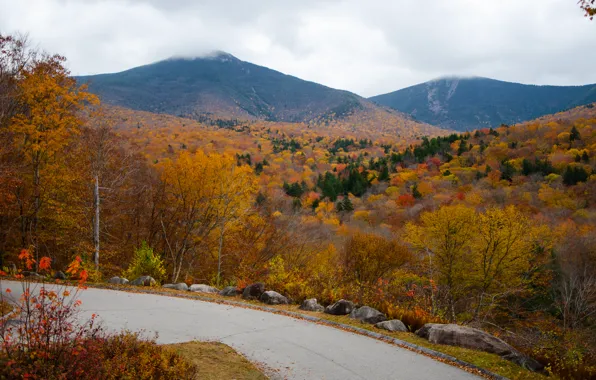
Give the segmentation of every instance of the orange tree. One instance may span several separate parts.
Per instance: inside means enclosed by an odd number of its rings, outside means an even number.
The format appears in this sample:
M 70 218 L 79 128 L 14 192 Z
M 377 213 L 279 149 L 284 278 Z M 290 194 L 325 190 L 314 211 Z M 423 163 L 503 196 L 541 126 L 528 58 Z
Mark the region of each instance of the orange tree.
M 61 154 L 65 148 L 79 132 L 83 122 L 81 112 L 86 105 L 97 103 L 97 98 L 86 91 L 85 87 L 79 86 L 63 65 L 65 58 L 57 55 L 35 59 L 32 65 L 24 70 L 18 84 L 16 99 L 20 106 L 19 111 L 12 118 L 8 128 L 14 137 L 13 141 L 17 150 L 23 158 L 29 173 L 24 175 L 25 181 L 28 185 L 28 190 L 21 193 L 30 193 L 29 212 L 23 206 L 20 214 L 22 241 L 34 248 L 35 255 L 39 256 L 39 243 L 40 218 L 45 205 L 55 203 L 57 199 L 49 199 L 44 190 L 44 181 L 55 178 L 58 172 L 67 173 L 60 165 Z

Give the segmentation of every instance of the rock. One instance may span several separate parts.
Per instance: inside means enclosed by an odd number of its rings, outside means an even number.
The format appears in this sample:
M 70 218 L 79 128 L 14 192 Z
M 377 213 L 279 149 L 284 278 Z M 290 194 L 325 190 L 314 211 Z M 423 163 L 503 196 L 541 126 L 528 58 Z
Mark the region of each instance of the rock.
M 225 296 L 235 296 L 239 293 L 236 286 L 228 286 L 219 292 L 220 295 Z
M 156 286 L 157 284 L 156 280 L 153 277 L 149 276 L 142 276 L 138 278 L 131 282 L 132 285 L 141 286 Z
M 188 290 L 192 291 L 193 292 L 212 293 L 219 293 L 219 289 L 216 288 L 205 284 L 194 284 L 190 286 Z
M 417 335 L 428 340 L 432 343 L 449 345 L 467 348 L 496 354 L 525 368 L 535 371 L 540 371 L 545 367 L 533 359 L 525 356 L 504 341 L 479 329 L 452 324 L 434 324 L 430 323 L 425 325 L 416 332 Z
M 15 275 L 18 274 L 18 270 L 16 264 L 12 262 L 10 262 L 8 266 L 9 272 L 11 275 Z
M 302 302 L 301 306 L 298 308 L 301 310 L 319 312 L 323 312 L 325 309 L 322 305 L 318 304 L 316 297 L 311 299 L 306 299 L 306 300 Z
M 66 275 L 61 271 L 57 271 L 54 275 L 54 279 L 65 280 L 66 280 Z
M 163 288 L 173 289 L 177 290 L 186 291 L 190 290 L 186 283 L 178 283 L 174 284 L 167 284 L 163 285 Z
M 36 272 L 30 271 L 23 271 L 22 273 L 24 277 L 28 277 L 37 278 L 39 279 L 45 277 Z
M 125 278 L 123 278 L 117 276 L 110 278 L 108 281 L 108 283 L 113 284 L 119 284 L 124 285 L 129 283 L 129 281 Z
M 326 307 L 324 311 L 325 313 L 333 315 L 346 315 L 350 314 L 355 307 L 353 302 L 345 300 L 342 299 L 333 304 Z
M 375 324 L 375 327 L 386 330 L 392 332 L 407 332 L 408 330 L 407 328 L 401 320 L 396 319 L 392 320 L 391 320 L 379 322 Z
M 277 292 L 273 291 L 265 291 L 259 298 L 261 302 L 271 305 L 285 304 L 289 304 L 289 300 L 284 296 Z
M 244 289 L 242 294 L 242 298 L 250 300 L 255 299 L 259 299 L 262 294 L 264 293 L 265 285 L 262 283 L 255 283 L 248 286 Z
M 350 318 L 358 320 L 365 323 L 375 324 L 386 320 L 387 319 L 385 315 L 379 311 L 371 307 L 367 306 L 363 306 L 359 308 L 352 310 L 349 316 Z

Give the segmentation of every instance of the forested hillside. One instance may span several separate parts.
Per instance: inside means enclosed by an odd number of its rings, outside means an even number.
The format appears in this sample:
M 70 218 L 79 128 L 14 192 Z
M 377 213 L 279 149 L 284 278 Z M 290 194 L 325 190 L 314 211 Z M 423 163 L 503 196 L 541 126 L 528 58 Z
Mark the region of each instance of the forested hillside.
M 369 99 L 377 103 L 390 107 L 413 116 L 418 120 L 440 127 L 463 131 L 523 122 L 545 115 L 596 102 L 596 85 L 574 86 L 540 86 L 506 82 L 485 78 L 462 78 L 454 77 L 434 80 L 386 94 L 375 96 Z
M 2 50 L 0 87 L 0 266 L 16 263 L 19 252 L 25 248 L 35 257 L 49 256 L 55 269 L 63 268 L 78 255 L 93 281 L 138 271 L 142 262 L 134 260 L 135 250 L 160 263 L 153 276 L 159 281 L 239 286 L 260 281 L 297 301 L 316 296 L 325 305 L 342 298 L 375 307 L 414 330 L 428 322 L 458 322 L 487 329 L 538 360 L 562 378 L 590 378 L 596 376 L 596 171 L 596 108 L 591 105 L 523 124 L 476 130 L 468 133 L 423 137 L 420 132 L 398 137 L 393 130 L 378 131 L 360 120 L 358 129 L 343 123 L 288 123 L 257 120 L 208 123 L 100 105 L 98 99 L 70 78 L 60 56 L 22 60 L 28 54 L 10 40 L 1 40 L 8 48 Z

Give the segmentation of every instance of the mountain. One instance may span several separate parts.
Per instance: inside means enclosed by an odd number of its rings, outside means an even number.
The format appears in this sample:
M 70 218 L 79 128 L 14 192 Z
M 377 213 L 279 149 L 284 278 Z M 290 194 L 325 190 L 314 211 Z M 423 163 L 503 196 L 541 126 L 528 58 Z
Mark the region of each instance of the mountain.
M 596 85 L 574 86 L 546 86 L 528 85 L 506 82 L 485 78 L 461 78 L 453 77 L 430 81 L 393 92 L 368 98 L 374 102 L 410 114 L 418 120 L 434 125 L 461 131 L 487 127 L 496 127 L 502 124 L 513 124 L 537 118 L 544 115 L 559 112 L 577 106 L 596 102 Z
M 302 80 L 267 68 L 242 61 L 231 55 L 223 52 L 217 52 L 205 57 L 188 59 L 174 58 L 135 68 L 118 73 L 78 77 L 79 81 L 89 83 L 90 91 L 100 95 L 104 102 L 133 109 L 174 115 L 195 117 L 209 115 L 247 119 L 261 119 L 277 121 L 306 121 L 329 113 L 344 114 L 360 107 L 364 99 L 350 92 L 337 90 L 318 84 Z

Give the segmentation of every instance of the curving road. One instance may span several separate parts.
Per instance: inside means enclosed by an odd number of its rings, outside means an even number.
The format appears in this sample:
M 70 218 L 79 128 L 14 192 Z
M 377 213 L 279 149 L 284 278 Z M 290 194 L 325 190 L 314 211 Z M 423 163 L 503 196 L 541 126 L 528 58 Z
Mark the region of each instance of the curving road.
M 155 295 L 89 288 L 78 296 L 83 301 L 81 318 L 88 318 L 93 313 L 98 314 L 99 319 L 106 328 L 117 331 L 124 328 L 132 330 L 143 330 L 149 335 L 157 331 L 159 343 L 175 343 L 193 340 L 213 340 L 220 341 L 232 347 L 252 361 L 265 364 L 265 372 L 271 379 L 379 379 L 479 379 L 472 374 L 416 353 L 371 338 L 330 327 L 267 312 L 194 300 Z M 3 288 L 10 287 L 17 297 L 21 287 L 20 283 L 4 281 Z

